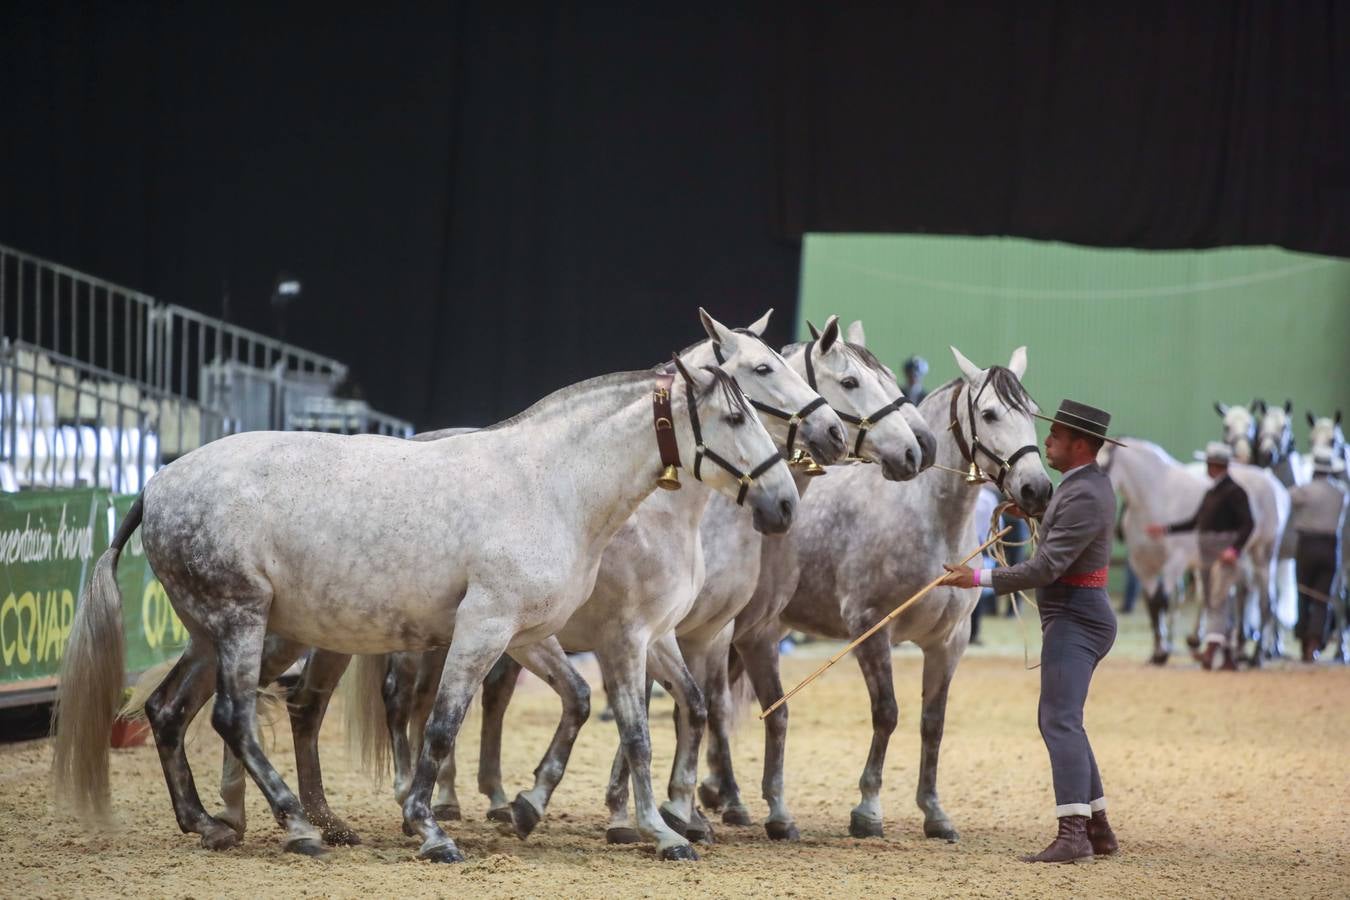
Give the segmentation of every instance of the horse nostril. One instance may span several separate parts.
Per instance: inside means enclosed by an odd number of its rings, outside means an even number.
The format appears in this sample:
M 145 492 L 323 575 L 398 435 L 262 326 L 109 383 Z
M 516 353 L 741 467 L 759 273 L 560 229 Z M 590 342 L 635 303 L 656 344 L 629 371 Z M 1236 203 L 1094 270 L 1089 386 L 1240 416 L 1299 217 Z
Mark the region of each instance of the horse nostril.
M 839 426 L 835 425 L 831 425 L 828 430 L 828 434 L 831 440 L 837 445 L 843 446 L 844 441 L 843 433 Z
M 917 467 L 913 448 L 906 448 L 905 461 L 911 467 Z
M 779 506 L 780 512 L 784 521 L 790 521 L 793 515 L 794 510 L 794 506 L 791 500 L 787 499 L 780 500 Z

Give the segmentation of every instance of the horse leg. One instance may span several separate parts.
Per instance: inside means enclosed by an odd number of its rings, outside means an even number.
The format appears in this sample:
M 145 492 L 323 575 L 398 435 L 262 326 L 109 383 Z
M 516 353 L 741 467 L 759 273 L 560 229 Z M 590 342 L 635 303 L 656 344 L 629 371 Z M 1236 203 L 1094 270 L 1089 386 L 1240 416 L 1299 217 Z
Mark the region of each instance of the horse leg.
M 769 814 L 764 826 L 768 837 L 773 840 L 798 841 L 800 837 L 792 816 L 786 805 L 783 786 L 788 718 L 787 703 L 781 705 L 765 718 L 765 754 L 761 793 L 769 806 Z M 763 629 L 757 629 L 754 633 L 745 635 L 734 644 L 762 709 L 766 709 L 782 697 L 783 691 L 779 671 L 778 636 Z
M 228 746 L 224 746 L 219 794 L 225 806 L 216 817 L 230 824 L 242 838 L 245 832 L 246 818 L 244 803 L 246 783 L 246 775 L 243 765 Z M 284 673 L 304 651 L 304 647 L 272 634 L 266 637 L 259 684 L 269 685 Z
M 217 690 L 211 723 L 246 769 L 266 798 L 278 823 L 286 832 L 286 851 L 315 856 L 325 852 L 320 833 L 308 820 L 301 804 L 265 756 L 258 741 L 256 709 L 258 683 L 266 631 L 268 600 L 264 597 L 243 599 L 234 605 L 232 619 L 216 623 L 217 671 Z
M 959 835 L 941 805 L 937 794 L 937 775 L 940 747 L 944 731 L 946 707 L 952 678 L 965 649 L 968 638 L 968 625 L 961 624 L 945 644 L 923 648 L 924 657 L 921 717 L 920 721 L 921 753 L 916 803 L 925 815 L 924 832 L 926 837 L 956 842 Z M 889 647 L 886 647 L 885 685 L 890 685 Z
M 1165 665 L 1170 655 L 1169 610 L 1169 603 L 1165 584 L 1160 581 L 1156 588 L 1146 595 L 1146 603 L 1152 629 L 1154 647 L 1150 662 L 1155 665 Z
M 545 641 L 526 647 L 510 650 L 512 658 L 553 687 L 562 701 L 562 715 L 546 753 L 534 772 L 535 784 L 531 789 L 518 793 L 510 808 L 516 836 L 525 839 L 542 818 L 552 794 L 563 777 L 570 754 L 581 727 L 589 717 L 590 691 L 586 682 L 571 664 L 557 639 L 551 637 Z M 496 755 L 499 769 L 501 722 L 498 718 Z
M 732 760 L 730 736 L 734 726 L 735 710 L 730 688 L 732 680 L 729 674 L 729 656 L 734 623 L 729 623 L 707 646 L 685 648 L 685 655 L 694 670 L 696 681 L 702 685 L 708 710 L 708 746 L 706 754 L 709 773 L 698 788 L 698 796 L 705 809 L 721 811 L 724 825 L 751 826 L 753 821 L 741 798 Z M 738 664 L 738 675 L 743 673 Z
M 702 734 L 707 721 L 706 705 L 700 687 L 686 665 L 675 635 L 670 632 L 653 642 L 648 651 L 648 665 L 651 673 L 674 698 L 677 746 L 668 787 L 668 800 L 660 805 L 661 815 L 669 825 L 692 841 L 710 843 L 714 840 L 711 826 L 694 805 L 698 758 Z
M 688 840 L 667 826 L 657 811 L 651 779 L 651 748 L 646 705 L 647 689 L 646 646 L 630 646 L 622 653 L 597 652 L 605 687 L 620 735 L 622 750 L 631 778 L 637 829 L 642 837 L 656 842 L 658 855 L 664 860 L 697 860 L 698 856 Z M 646 642 L 634 641 L 640 645 Z
M 413 694 L 416 688 L 417 666 L 422 654 L 406 652 L 394 652 L 386 655 L 384 677 L 381 683 L 381 694 L 385 711 L 385 722 L 390 741 L 390 748 L 394 769 L 394 798 L 400 804 L 406 798 L 411 779 L 412 755 L 408 733 L 413 704 Z
M 357 845 L 361 843 L 359 836 L 329 808 L 324 790 L 318 748 L 319 732 L 334 690 L 346 670 L 351 659 L 350 655 L 315 649 L 311 655 L 300 681 L 288 704 L 295 748 L 299 794 L 304 810 L 311 823 L 321 829 L 323 842 L 330 845 Z
M 403 805 L 405 824 L 424 839 L 418 853 L 419 858 L 437 862 L 460 862 L 464 858 L 455 843 L 438 825 L 431 810 L 431 795 L 445 756 L 451 751 L 472 697 L 515 633 L 513 622 L 494 616 L 493 611 L 507 605 L 472 586 L 457 610 L 454 636 L 447 655 L 432 711 L 426 727 L 410 791 Z
M 209 815 L 201 804 L 184 748 L 186 729 L 212 694 L 216 668 L 215 652 L 205 639 L 194 635 L 164 681 L 147 698 L 145 709 L 155 740 L 178 825 L 183 832 L 200 834 L 203 848 L 214 850 L 228 849 L 239 843 L 240 835 L 231 824 Z
M 505 712 L 512 698 L 523 665 L 508 655 L 502 655 L 483 682 L 482 695 L 483 716 L 481 726 L 478 789 L 489 801 L 488 819 L 513 825 L 512 807 L 503 788 L 501 768 L 501 751 Z
M 866 764 L 859 783 L 861 801 L 851 812 L 849 831 L 852 837 L 883 837 L 883 818 L 880 798 L 885 758 L 890 737 L 898 723 L 898 708 L 893 689 L 889 629 L 881 629 L 863 642 L 853 651 L 867 686 L 871 702 L 873 735 Z M 924 783 L 921 776 L 918 801 L 928 817 L 932 815 L 925 806 Z M 923 745 L 926 762 L 930 745 L 925 727 Z M 928 706 L 927 678 L 925 678 L 925 711 Z M 932 750 L 934 770 L 936 762 L 936 742 Z M 940 709 L 937 727 L 939 739 L 941 732 Z M 928 664 L 928 654 L 925 649 L 925 672 Z M 941 694 L 945 710 L 945 690 Z
M 395 795 L 401 805 L 410 789 L 412 767 L 410 762 L 420 754 L 426 723 L 431 711 L 448 648 L 440 648 L 411 655 L 411 664 L 406 673 L 401 672 L 399 678 L 406 679 L 404 699 L 408 706 L 406 725 L 407 740 L 410 756 L 407 766 L 407 778 Z M 431 811 L 438 821 L 456 821 L 461 819 L 461 811 L 455 788 L 456 769 L 455 762 L 455 748 L 452 744 L 437 773 L 437 796 Z

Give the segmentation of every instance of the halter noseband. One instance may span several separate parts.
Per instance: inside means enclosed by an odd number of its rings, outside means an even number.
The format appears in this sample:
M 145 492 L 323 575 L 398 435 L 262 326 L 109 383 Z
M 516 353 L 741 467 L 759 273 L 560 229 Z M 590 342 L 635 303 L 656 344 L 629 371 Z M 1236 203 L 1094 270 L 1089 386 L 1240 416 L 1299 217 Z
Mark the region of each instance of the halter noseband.
M 795 442 L 799 424 L 819 408 L 826 405 L 825 398 L 818 396 L 794 414 L 760 402 L 747 395 L 746 398 L 753 408 L 761 412 L 786 421 L 788 425 L 788 432 L 785 450 L 789 460 L 793 457 Z M 712 341 L 714 354 L 719 364 L 726 364 L 719 342 Z
M 738 505 L 743 505 L 750 486 L 782 459 L 777 451 L 750 472 L 745 473 L 711 449 L 704 446 L 698 412 L 692 383 L 686 379 L 687 411 L 696 445 L 693 472 L 695 478 L 701 481 L 701 464 L 705 456 L 732 476 L 740 485 L 736 501 Z M 653 405 L 654 423 L 662 465 L 679 468 L 681 464 L 673 426 L 673 413 L 670 401 L 670 391 L 674 378 L 674 374 L 662 373 L 657 376 L 657 386 L 653 393 Z
M 858 430 L 858 436 L 851 454 L 854 457 L 860 457 L 863 445 L 870 429 L 889 414 L 898 410 L 910 401 L 902 393 L 899 397 L 872 413 L 861 417 L 854 416 L 836 409 L 836 413 L 840 419 L 856 426 Z M 813 339 L 805 347 L 805 366 L 808 385 L 819 393 L 811 357 L 812 352 L 817 342 Z
M 958 447 L 964 460 L 979 469 L 979 465 L 975 457 L 977 453 L 982 453 L 996 464 L 998 469 L 994 482 L 1005 495 L 1004 481 L 1017 461 L 1029 453 L 1040 454 L 1040 448 L 1033 444 L 1025 445 L 1013 453 L 1011 457 L 1004 459 L 979 440 L 975 404 L 989 384 L 991 377 L 987 377 L 977 393 L 972 395 L 969 384 L 965 383 L 952 394 L 950 413 L 952 422 L 949 428 L 955 437 Z M 962 434 L 958 411 L 958 399 L 964 389 L 966 393 L 968 417 L 970 421 L 971 438 L 968 443 Z

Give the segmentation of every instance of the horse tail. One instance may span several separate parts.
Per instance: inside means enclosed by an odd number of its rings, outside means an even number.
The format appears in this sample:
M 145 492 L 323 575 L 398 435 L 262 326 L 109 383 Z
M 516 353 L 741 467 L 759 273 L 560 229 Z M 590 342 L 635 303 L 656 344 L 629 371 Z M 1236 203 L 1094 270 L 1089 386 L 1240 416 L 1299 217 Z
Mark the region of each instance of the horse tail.
M 358 655 L 341 683 L 348 754 L 374 779 L 382 779 L 388 776 L 390 765 L 390 739 L 387 726 L 384 691 L 389 659 L 387 655 Z
M 109 741 L 125 678 L 122 599 L 116 578 L 117 564 L 123 547 L 143 517 L 143 500 L 138 496 L 106 551 L 98 558 L 89 581 L 84 585 L 60 666 L 57 696 L 52 715 L 53 745 L 52 780 L 58 805 L 72 805 L 77 813 L 105 820 L 110 810 Z
M 727 730 L 734 733 L 748 715 L 757 698 L 743 662 L 734 645 L 731 645 L 728 652 L 728 683 L 731 699 L 731 715 Z

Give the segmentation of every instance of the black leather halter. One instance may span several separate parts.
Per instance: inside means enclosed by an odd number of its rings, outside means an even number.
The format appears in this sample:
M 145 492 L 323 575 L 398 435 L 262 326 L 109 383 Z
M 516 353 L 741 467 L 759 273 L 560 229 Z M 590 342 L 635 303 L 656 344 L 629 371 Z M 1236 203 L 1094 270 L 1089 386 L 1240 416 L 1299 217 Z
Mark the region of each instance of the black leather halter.
M 835 411 L 839 418 L 858 427 L 858 436 L 851 455 L 859 458 L 869 430 L 881 420 L 910 402 L 902 393 L 900 397 L 870 414 L 859 417 L 854 416 L 836 409 Z M 808 385 L 814 390 L 819 391 L 811 358 L 812 352 L 817 341 L 812 339 L 805 347 L 805 366 Z
M 740 484 L 736 501 L 738 505 L 743 505 L 749 489 L 754 482 L 782 460 L 777 450 L 749 473 L 745 473 L 711 449 L 704 446 L 699 415 L 692 383 L 686 379 L 685 384 L 689 419 L 696 444 L 693 471 L 694 477 L 702 482 L 701 467 L 704 456 L 721 467 Z M 659 403 L 663 389 L 662 379 L 658 377 L 658 384 L 654 397 Z M 657 425 L 659 443 L 663 435 L 659 417 Z M 662 457 L 663 466 L 668 463 L 666 452 L 663 448 Z M 673 463 L 679 465 L 678 452 L 676 448 Z M 670 432 L 672 442 L 674 432 Z
M 788 458 L 792 459 L 799 424 L 820 407 L 827 405 L 823 397 L 818 396 L 794 414 L 760 402 L 747 395 L 746 398 L 753 408 L 761 412 L 786 421 L 789 425 L 785 450 Z M 725 364 L 725 359 L 721 351 L 720 342 L 714 341 L 712 345 L 715 357 L 719 364 Z
M 1000 456 L 979 440 L 975 404 L 991 380 L 987 376 L 979 391 L 972 395 L 969 383 L 965 382 L 953 393 L 950 407 L 951 423 L 949 427 L 953 433 L 962 456 L 966 462 L 975 464 L 976 468 L 980 468 L 975 456 L 981 452 L 999 468 L 993 480 L 1005 494 L 1004 481 L 1017 461 L 1029 453 L 1040 454 L 1040 448 L 1034 444 L 1021 447 L 1006 459 Z M 966 395 L 968 417 L 970 421 L 971 437 L 968 443 L 962 432 L 958 411 L 958 401 L 963 390 Z

